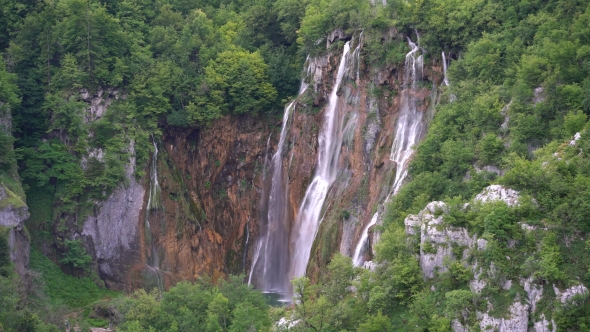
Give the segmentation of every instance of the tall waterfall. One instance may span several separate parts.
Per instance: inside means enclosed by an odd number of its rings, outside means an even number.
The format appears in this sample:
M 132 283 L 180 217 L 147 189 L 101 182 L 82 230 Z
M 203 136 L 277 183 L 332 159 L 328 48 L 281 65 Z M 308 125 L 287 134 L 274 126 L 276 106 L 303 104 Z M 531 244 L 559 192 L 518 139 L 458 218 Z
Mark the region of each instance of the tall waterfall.
M 257 285 L 265 292 L 286 294 L 289 286 L 288 272 L 289 268 L 289 249 L 288 244 L 289 232 L 288 207 L 287 196 L 288 192 L 286 175 L 282 164 L 288 130 L 288 123 L 296 103 L 296 99 L 286 106 L 282 122 L 282 127 L 276 152 L 272 157 L 269 171 L 273 173 L 270 182 L 270 186 L 266 219 L 262 221 L 261 236 L 258 241 L 255 251 L 248 279 L 248 284 L 252 284 L 254 278 Z M 299 96 L 306 91 L 308 84 L 302 79 L 299 91 Z M 267 158 L 265 155 L 265 175 L 266 177 L 266 162 Z M 267 143 L 267 155 L 270 140 Z M 310 68 L 306 71 L 309 75 Z M 306 62 L 310 59 L 308 55 Z
M 346 71 L 350 48 L 350 42 L 347 42 L 344 47 L 333 89 L 330 95 L 327 108 L 325 112 L 323 125 L 320 132 L 318 141 L 319 145 L 318 160 L 315 177 L 308 187 L 298 212 L 291 238 L 292 251 L 290 277 L 299 277 L 305 274 L 313 242 L 319 226 L 322 208 L 330 187 L 336 178 L 342 138 L 343 117 L 338 114 L 338 92 L 344 75 Z
M 405 64 L 404 83 L 404 87 L 401 94 L 401 101 L 398 119 L 395 129 L 395 136 L 390 157 L 390 159 L 396 163 L 396 173 L 392 191 L 393 195 L 397 194 L 407 174 L 407 165 L 413 153 L 413 146 L 418 142 L 423 129 L 423 113 L 418 111 L 416 105 L 415 95 L 417 88 L 417 82 L 422 78 L 423 64 L 423 56 L 418 45 L 413 43 L 408 37 L 408 43 L 411 50 L 406 56 Z
M 156 210 L 162 206 L 161 197 L 161 188 L 159 184 L 157 168 L 158 152 L 159 152 L 155 138 L 153 138 L 154 151 L 152 156 L 150 172 L 150 183 L 148 200 L 145 211 L 145 229 L 146 241 L 149 245 L 149 252 L 147 255 L 147 260 L 146 264 L 149 270 L 155 279 L 158 288 L 160 292 L 160 297 L 163 293 L 163 287 L 164 289 L 162 272 L 159 267 L 159 258 L 157 250 L 152 237 L 150 221 L 150 215 L 152 210 Z
M 289 256 L 287 242 L 289 229 L 287 211 L 287 183 L 282 165 L 285 142 L 288 130 L 288 123 L 290 115 L 295 105 L 295 99 L 285 109 L 282 124 L 282 128 L 277 149 L 271 160 L 271 169 L 272 173 L 270 193 L 268 203 L 268 210 L 266 224 L 263 224 L 262 234 L 255 252 L 248 282 L 251 283 L 253 274 L 256 273 L 257 283 L 265 292 L 280 293 L 286 293 L 288 285 L 288 268 Z M 304 90 L 305 86 L 302 82 L 301 94 Z
M 395 178 L 390 197 L 397 194 L 403 183 L 408 173 L 408 164 L 413 152 L 413 147 L 419 140 L 424 127 L 423 120 L 423 113 L 418 111 L 416 103 L 415 94 L 417 90 L 417 82 L 422 78 L 423 64 L 423 56 L 420 51 L 420 47 L 408 38 L 408 44 L 411 50 L 406 56 L 403 89 L 401 93 L 401 100 L 398 119 L 395 128 L 395 136 L 390 157 L 396 164 Z M 353 262 L 354 266 L 361 266 L 363 263 L 363 253 L 367 246 L 368 236 L 369 229 L 377 223 L 379 215 L 379 209 L 374 215 L 368 225 L 364 228 L 354 253 Z

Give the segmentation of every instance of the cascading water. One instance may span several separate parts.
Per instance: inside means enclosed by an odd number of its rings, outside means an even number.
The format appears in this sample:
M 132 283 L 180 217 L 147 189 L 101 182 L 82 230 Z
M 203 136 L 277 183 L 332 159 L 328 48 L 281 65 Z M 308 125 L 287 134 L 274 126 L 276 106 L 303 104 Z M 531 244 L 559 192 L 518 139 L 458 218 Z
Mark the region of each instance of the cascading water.
M 417 82 L 422 78 L 423 64 L 423 56 L 420 52 L 420 47 L 408 38 L 408 44 L 411 50 L 407 53 L 405 62 L 404 85 L 401 95 L 401 101 L 398 118 L 395 129 L 395 136 L 390 157 L 390 159 L 396 163 L 396 171 L 392 189 L 386 201 L 393 195 L 396 195 L 401 187 L 408 173 L 407 167 L 410 159 L 413 153 L 413 146 L 419 141 L 423 128 L 423 112 L 418 111 L 414 95 L 417 89 Z M 374 214 L 368 225 L 364 228 L 353 257 L 353 265 L 360 266 L 364 263 L 363 258 L 363 253 L 367 246 L 368 236 L 369 229 L 378 222 L 379 211 Z
M 363 263 L 363 252 L 366 248 L 368 237 L 368 232 L 371 227 L 376 224 L 379 216 L 379 212 L 376 212 L 373 216 L 370 222 L 363 231 L 362 235 L 356 248 L 354 254 L 352 261 L 355 266 L 361 266 Z
M 262 227 L 261 236 L 256 247 L 248 279 L 248 284 L 252 284 L 254 278 L 257 284 L 264 292 L 281 294 L 283 296 L 287 293 L 288 287 L 289 248 L 285 244 L 288 240 L 288 225 L 287 180 L 283 171 L 282 163 L 290 116 L 296 104 L 296 99 L 286 106 L 282 122 L 282 126 L 276 153 L 272 156 L 270 169 L 272 175 L 268 200 L 266 219 L 261 221 Z M 308 88 L 308 84 L 302 79 L 299 91 L 299 95 L 303 94 Z M 308 66 L 306 73 L 310 74 L 311 70 Z M 305 62 L 309 64 L 309 55 Z M 270 140 L 267 144 L 267 155 Z M 265 155 L 265 171 L 267 157 Z
M 150 172 L 150 183 L 148 200 L 145 211 L 145 226 L 146 242 L 149 242 L 150 251 L 147 256 L 148 257 L 147 266 L 156 279 L 156 283 L 161 295 L 163 294 L 163 282 L 162 273 L 159 267 L 159 256 L 152 237 L 150 222 L 150 215 L 152 210 L 155 210 L 161 207 L 161 188 L 159 184 L 157 168 L 158 152 L 158 148 L 155 139 L 153 139 L 154 152 L 152 156 Z
M 282 128 L 277 149 L 271 160 L 272 175 L 270 192 L 268 204 L 267 222 L 263 225 L 262 236 L 257 247 L 254 258 L 248 282 L 251 283 L 253 274 L 256 273 L 257 283 L 265 292 L 279 293 L 284 294 L 287 286 L 286 282 L 288 270 L 288 247 L 284 245 L 288 236 L 287 197 L 286 179 L 284 175 L 282 162 L 285 142 L 288 129 L 288 123 L 290 115 L 295 105 L 295 101 L 292 101 L 285 109 L 282 125 Z M 301 88 L 304 90 L 304 83 Z
M 443 70 L 444 76 L 443 80 L 443 84 L 448 87 L 449 85 L 450 87 L 450 82 L 447 75 L 447 71 L 448 65 L 444 51 L 442 52 Z M 451 94 L 449 98 L 450 102 L 452 102 L 456 100 L 456 95 L 452 94 Z
M 158 181 L 157 164 L 158 152 L 158 148 L 155 139 L 153 139 L 154 152 L 152 156 L 151 168 L 150 169 L 150 184 L 148 200 L 146 210 L 156 209 L 160 207 L 161 197 L 161 189 Z M 149 229 L 149 217 L 146 217 L 147 226 Z M 146 211 L 146 216 L 150 215 Z
M 447 64 L 446 57 L 444 51 L 442 53 L 443 70 L 444 78 L 443 77 L 443 82 L 445 86 L 449 86 L 450 85 L 449 82 L 447 75 Z
M 423 112 L 418 112 L 414 95 L 417 89 L 417 82 L 422 78 L 423 64 L 423 56 L 420 52 L 419 46 L 415 44 L 408 37 L 408 44 L 412 50 L 406 55 L 404 79 L 404 88 L 402 91 L 401 102 L 398 120 L 395 129 L 395 136 L 390 157 L 390 159 L 396 163 L 396 173 L 391 195 L 397 194 L 407 174 L 407 164 L 413 152 L 413 146 L 418 142 L 423 129 Z
M 336 178 L 338 169 L 338 163 L 342 138 L 343 117 L 338 113 L 338 92 L 347 68 L 350 46 L 350 42 L 345 43 L 333 89 L 330 95 L 327 108 L 324 117 L 324 122 L 319 137 L 319 145 L 318 160 L 315 177 L 307 189 L 299 210 L 292 234 L 292 251 L 290 277 L 304 276 L 310 254 L 311 248 L 319 226 L 322 208 L 330 187 Z

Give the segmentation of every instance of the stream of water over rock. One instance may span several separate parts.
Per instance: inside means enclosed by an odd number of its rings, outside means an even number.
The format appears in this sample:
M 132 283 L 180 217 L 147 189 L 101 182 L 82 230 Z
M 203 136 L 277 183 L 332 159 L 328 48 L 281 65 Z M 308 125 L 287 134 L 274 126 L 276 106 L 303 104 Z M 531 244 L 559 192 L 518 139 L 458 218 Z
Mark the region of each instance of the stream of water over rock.
M 423 65 L 423 56 L 420 48 L 418 44 L 412 42 L 408 37 L 408 44 L 410 48 L 410 52 L 406 54 L 403 87 L 401 94 L 401 101 L 398 118 L 395 128 L 395 136 L 391 151 L 390 160 L 396 163 L 395 177 L 391 193 L 386 201 L 393 195 L 396 195 L 401 187 L 408 173 L 408 165 L 414 150 L 413 146 L 418 143 L 424 129 L 423 112 L 418 111 L 415 95 L 418 89 L 417 83 L 422 79 Z M 369 229 L 376 224 L 379 219 L 380 208 L 373 216 L 371 220 L 363 230 L 363 232 L 355 249 L 353 257 L 353 264 L 360 267 L 364 262 L 363 255 L 367 247 Z

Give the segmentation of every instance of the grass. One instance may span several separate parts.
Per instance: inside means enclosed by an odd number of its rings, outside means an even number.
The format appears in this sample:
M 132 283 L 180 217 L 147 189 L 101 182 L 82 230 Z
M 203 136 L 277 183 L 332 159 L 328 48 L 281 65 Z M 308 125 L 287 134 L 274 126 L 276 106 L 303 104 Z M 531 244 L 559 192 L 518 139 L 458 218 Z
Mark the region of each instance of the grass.
M 21 208 L 26 206 L 26 205 L 21 198 L 9 189 L 8 186 L 4 186 L 0 182 L 0 186 L 3 186 L 6 194 L 6 198 L 2 200 L 0 200 L 0 210 L 1 210 L 9 206 L 11 206 L 14 208 Z
M 66 274 L 58 266 L 36 249 L 31 248 L 30 259 L 30 268 L 41 273 L 41 278 L 44 285 L 44 292 L 49 298 L 49 302 L 53 305 L 65 305 L 73 309 L 86 306 L 104 298 L 112 298 L 118 296 L 119 292 L 113 291 L 98 287 L 89 277 L 83 277 L 81 278 Z

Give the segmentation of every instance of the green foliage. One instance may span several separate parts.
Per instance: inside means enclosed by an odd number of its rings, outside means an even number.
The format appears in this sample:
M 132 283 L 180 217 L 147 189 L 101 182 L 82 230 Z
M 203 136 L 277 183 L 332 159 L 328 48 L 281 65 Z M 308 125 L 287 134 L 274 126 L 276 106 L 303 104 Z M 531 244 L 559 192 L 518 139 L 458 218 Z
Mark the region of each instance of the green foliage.
M 7 72 L 4 62 L 0 62 L 0 118 L 10 118 L 11 109 L 19 105 L 20 101 L 18 88 L 15 83 L 16 79 L 16 75 Z M 12 128 L 8 128 L 4 124 L 0 124 L 0 171 L 8 169 L 13 166 L 16 160 L 13 149 L 13 139 L 11 131 Z
M 542 242 L 539 254 L 540 258 L 539 265 L 539 270 L 535 274 L 536 277 L 552 282 L 554 282 L 565 279 L 566 275 L 560 267 L 562 263 L 562 255 L 556 241 L 556 237 L 554 233 L 549 233 L 544 238 Z
M 146 331 L 150 330 L 167 331 L 192 331 L 196 329 L 206 331 L 248 331 L 252 329 L 259 331 L 267 331 L 271 323 L 268 314 L 269 308 L 260 292 L 252 290 L 249 286 L 243 284 L 240 277 L 230 277 L 229 281 L 223 281 L 217 286 L 212 285 L 205 281 L 199 281 L 195 283 L 183 282 L 179 283 L 168 291 L 163 293 L 161 299 L 158 292 L 147 293 L 143 290 L 136 291 L 133 296 L 119 299 L 115 305 L 123 313 L 123 322 L 119 328 L 123 331 Z
M 276 97 L 276 89 L 267 82 L 268 78 L 267 73 L 268 68 L 259 53 L 252 53 L 235 50 L 220 53 L 215 61 L 211 61 L 205 69 L 205 78 L 207 93 L 207 98 L 199 102 L 199 108 L 205 108 L 207 114 L 218 114 L 217 116 L 230 112 L 234 114 L 242 114 L 262 111 L 272 103 Z M 197 119 L 202 116 L 195 114 L 189 109 L 189 118 Z
M 88 277 L 84 277 L 80 278 L 65 274 L 63 271 L 48 258 L 36 250 L 32 248 L 30 260 L 30 268 L 41 273 L 41 278 L 44 284 L 44 292 L 49 298 L 49 302 L 54 305 L 66 305 L 72 308 L 79 308 L 92 303 L 102 298 L 115 296 L 119 293 L 100 288 Z
M 10 255 L 10 249 L 8 243 L 7 232 L 2 228 L 0 228 L 0 277 L 9 277 L 11 268 L 11 263 L 9 253 Z
M 86 250 L 83 245 L 81 240 L 65 240 L 65 243 L 67 250 L 66 252 L 62 254 L 62 258 L 58 261 L 67 266 L 82 270 L 87 270 L 90 265 L 92 261 L 92 257 L 86 253 Z

